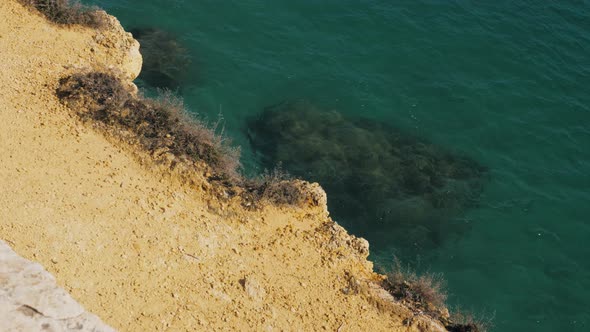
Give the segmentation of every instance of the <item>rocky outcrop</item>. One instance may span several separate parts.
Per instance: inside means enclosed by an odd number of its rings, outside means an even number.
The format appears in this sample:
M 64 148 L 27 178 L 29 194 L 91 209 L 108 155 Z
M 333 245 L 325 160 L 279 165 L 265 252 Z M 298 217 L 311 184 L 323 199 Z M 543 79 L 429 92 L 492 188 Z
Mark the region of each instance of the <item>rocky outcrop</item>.
M 111 68 L 122 72 L 123 76 L 130 81 L 138 77 L 141 71 L 143 61 L 139 50 L 140 46 L 139 42 L 133 38 L 132 34 L 125 31 L 116 17 L 109 15 L 102 10 L 100 15 L 104 15 L 107 23 L 107 27 L 99 30 L 95 30 L 96 33 L 93 38 L 96 43 L 104 47 L 109 58 L 112 59 Z
M 0 323 L 0 331 L 81 331 L 104 332 L 115 331 L 102 322 L 98 317 L 85 311 L 83 307 L 79 304 L 64 290 L 56 285 L 55 278 L 40 265 L 27 260 L 19 256 L 4 242 L 0 240 Z

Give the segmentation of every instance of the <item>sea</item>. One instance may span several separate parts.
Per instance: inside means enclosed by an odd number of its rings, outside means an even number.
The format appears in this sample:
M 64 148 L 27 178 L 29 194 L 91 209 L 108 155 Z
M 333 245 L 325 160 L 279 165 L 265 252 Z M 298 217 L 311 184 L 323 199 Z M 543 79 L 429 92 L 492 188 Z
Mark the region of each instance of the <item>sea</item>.
M 387 270 L 396 259 L 420 273 L 442 273 L 446 280 L 450 306 L 493 321 L 492 331 L 590 331 L 590 2 L 582 0 L 552 1 L 376 0 L 86 0 L 116 16 L 126 29 L 159 36 L 152 42 L 166 51 L 142 49 L 162 58 L 152 60 L 155 75 L 139 77 L 138 84 L 149 96 L 162 84 L 182 97 L 189 112 L 212 126 L 232 144 L 240 147 L 244 173 L 251 175 L 260 174 L 267 166 L 260 161 L 266 156 L 252 144 L 251 122 L 270 106 L 301 99 L 314 109 L 330 111 L 334 118 L 342 115 L 347 127 L 366 122 L 361 150 L 370 152 L 387 134 L 373 140 L 369 128 L 397 131 L 431 145 L 469 158 L 485 169 L 477 196 L 469 198 L 470 203 L 445 215 L 443 220 L 420 221 L 416 227 L 435 237 L 425 245 L 402 240 L 408 230 L 370 220 L 360 225 L 334 203 L 331 216 L 355 235 L 365 237 L 371 242 L 371 258 L 379 268 Z M 328 132 L 313 144 L 354 159 L 359 151 L 347 148 L 342 139 L 331 140 Z M 320 120 L 302 115 L 290 117 L 297 128 L 307 128 Z M 351 170 L 344 164 L 332 165 L 332 176 Z M 382 179 L 397 171 L 378 168 Z M 305 136 L 290 138 L 304 144 L 310 131 Z M 360 195 L 350 191 L 351 201 Z M 366 219 L 377 215 L 367 210 Z

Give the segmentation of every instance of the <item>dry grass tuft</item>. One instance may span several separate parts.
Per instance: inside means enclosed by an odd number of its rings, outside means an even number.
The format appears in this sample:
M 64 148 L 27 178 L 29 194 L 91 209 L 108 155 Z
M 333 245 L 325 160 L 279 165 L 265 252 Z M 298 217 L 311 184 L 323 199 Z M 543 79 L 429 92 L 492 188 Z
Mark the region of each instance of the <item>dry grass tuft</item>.
M 263 200 L 268 201 L 276 205 L 300 205 L 306 198 L 305 194 L 301 191 L 301 187 L 297 185 L 293 178 L 278 165 L 274 170 L 270 171 L 266 170 L 260 177 L 245 181 L 244 186 L 245 192 L 243 195 L 245 203 L 249 206 Z
M 419 276 L 414 272 L 408 268 L 401 265 L 399 260 L 395 259 L 392 271 L 388 273 L 383 286 L 395 299 L 404 303 L 417 314 L 425 314 L 440 321 L 449 332 L 484 332 L 491 324 L 491 320 L 476 319 L 471 315 L 465 314 L 459 311 L 450 317 L 446 308 L 447 292 L 446 294 L 445 283 L 442 274 L 429 273 Z
M 485 317 L 481 316 L 477 318 L 470 314 L 463 312 L 457 309 L 451 316 L 445 327 L 449 332 L 484 332 L 492 328 L 493 316 L 489 317 Z
M 95 7 L 88 7 L 81 4 L 75 0 L 18 0 L 25 6 L 36 9 L 41 13 L 49 20 L 57 24 L 70 25 L 81 25 L 93 28 L 102 28 L 107 24 L 104 16 L 99 13 Z
M 445 307 L 447 296 L 444 279 L 441 274 L 430 273 L 419 276 L 408 268 L 402 267 L 400 263 L 396 260 L 393 270 L 387 274 L 387 278 L 385 281 L 385 288 L 395 299 L 403 302 L 420 311 L 426 312 L 432 316 L 441 316 L 437 313 Z

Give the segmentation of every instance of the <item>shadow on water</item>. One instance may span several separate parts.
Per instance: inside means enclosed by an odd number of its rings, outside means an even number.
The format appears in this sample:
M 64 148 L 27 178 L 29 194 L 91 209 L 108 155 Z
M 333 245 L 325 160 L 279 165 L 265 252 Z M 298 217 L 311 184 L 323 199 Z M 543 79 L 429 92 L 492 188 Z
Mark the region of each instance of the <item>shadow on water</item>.
M 320 183 L 328 193 L 330 211 L 335 219 L 349 228 L 353 233 L 368 238 L 375 247 L 395 246 L 403 257 L 417 254 L 415 249 L 428 250 L 467 231 L 467 224 L 456 222 L 456 218 L 467 208 L 475 206 L 481 193 L 487 173 L 486 168 L 470 158 L 453 153 L 448 150 L 419 138 L 408 135 L 389 125 L 366 119 L 349 118 L 336 111 L 323 110 L 305 101 L 287 101 L 266 108 L 259 117 L 249 120 L 248 133 L 252 146 L 259 154 L 263 166 L 269 168 L 279 163 L 293 175 Z
M 143 81 L 150 86 L 156 88 L 163 88 L 173 90 L 180 89 L 187 80 L 193 62 L 190 54 L 188 50 L 178 39 L 175 35 L 167 31 L 155 28 L 133 28 L 129 30 L 132 34 L 140 43 L 140 52 L 143 58 L 142 70 L 139 79 Z

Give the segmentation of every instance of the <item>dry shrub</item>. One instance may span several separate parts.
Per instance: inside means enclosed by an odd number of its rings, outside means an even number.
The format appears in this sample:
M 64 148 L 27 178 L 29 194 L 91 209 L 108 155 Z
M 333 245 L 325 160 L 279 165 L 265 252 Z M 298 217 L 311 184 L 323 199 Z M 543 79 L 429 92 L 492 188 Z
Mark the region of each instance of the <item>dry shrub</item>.
M 277 205 L 299 205 L 305 200 L 305 196 L 301 189 L 290 175 L 282 169 L 280 164 L 271 171 L 265 170 L 260 177 L 246 181 L 244 186 L 245 190 L 244 196 L 246 204 L 250 204 L 265 200 Z
M 152 99 L 137 97 L 130 93 L 127 88 L 122 85 L 120 80 L 111 74 L 96 72 L 75 74 L 61 79 L 56 93 L 59 98 L 73 108 L 77 109 L 82 118 L 95 120 L 134 133 L 141 145 L 150 152 L 159 154 L 167 152 L 181 159 L 202 160 L 210 166 L 213 172 L 211 178 L 235 185 L 241 181 L 241 177 L 239 173 L 239 150 L 230 147 L 219 135 L 202 123 L 191 119 L 185 112 L 182 103 L 170 93 L 164 93 L 157 99 Z
M 97 12 L 97 8 L 84 6 L 75 0 L 18 0 L 25 6 L 36 9 L 45 16 L 49 20 L 57 24 L 72 25 L 81 25 L 93 28 L 102 28 L 107 24 L 104 16 Z
M 451 323 L 447 325 L 445 325 L 445 328 L 450 332 L 483 332 L 486 330 L 481 329 L 478 324 L 471 322 L 473 323 Z
M 387 277 L 384 283 L 384 287 L 395 299 L 404 303 L 411 309 L 418 313 L 424 313 L 435 319 L 440 320 L 448 331 L 453 332 L 484 332 L 491 324 L 492 319 L 475 319 L 472 315 L 466 314 L 459 310 L 449 317 L 445 302 L 447 298 L 447 294 L 445 288 L 445 283 L 442 274 L 429 273 L 419 276 L 408 267 L 403 267 L 397 259 L 394 259 L 393 267 L 391 272 L 387 273 Z
M 93 72 L 85 74 L 79 73 L 61 79 L 56 93 L 59 99 L 66 102 L 71 106 L 77 109 L 78 113 L 86 118 L 93 118 L 98 119 L 104 122 L 108 119 L 109 115 L 115 112 L 123 112 L 124 105 L 134 97 L 130 93 L 121 83 L 119 79 L 112 75 L 99 72 Z
M 466 313 L 460 310 L 455 310 L 451 316 L 448 322 L 445 324 L 445 328 L 450 332 L 484 332 L 492 328 L 493 316 L 486 317 L 482 316 L 478 317 L 474 317 L 472 314 Z
M 408 268 L 402 267 L 399 261 L 395 260 L 394 268 L 391 272 L 387 274 L 387 278 L 385 281 L 385 288 L 395 299 L 403 302 L 416 309 L 427 313 L 436 318 L 439 318 L 441 310 L 445 307 L 445 303 L 447 296 L 445 288 L 445 283 L 442 274 L 429 273 L 419 276 Z

